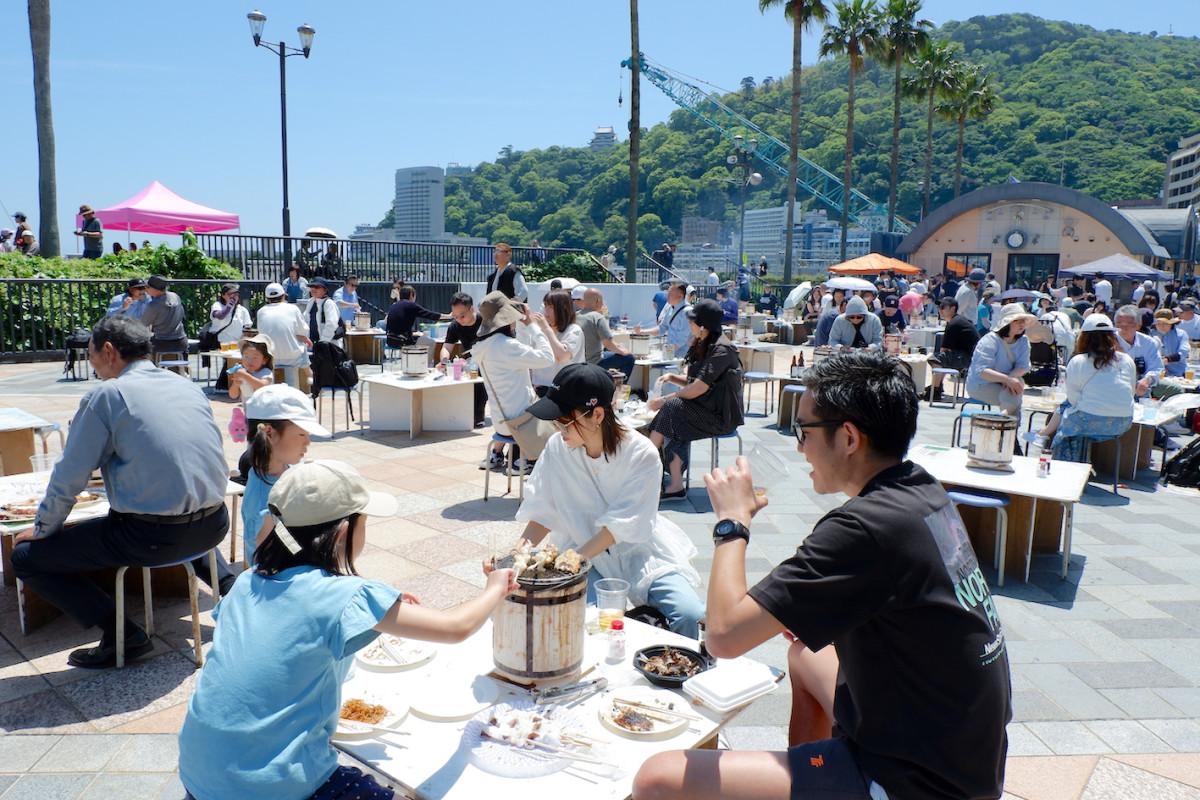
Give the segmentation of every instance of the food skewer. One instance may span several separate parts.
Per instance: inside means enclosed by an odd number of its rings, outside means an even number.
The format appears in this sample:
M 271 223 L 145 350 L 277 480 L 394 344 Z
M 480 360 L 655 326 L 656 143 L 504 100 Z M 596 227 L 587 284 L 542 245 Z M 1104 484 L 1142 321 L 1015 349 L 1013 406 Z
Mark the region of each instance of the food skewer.
M 536 748 L 571 760 L 613 767 L 618 766 L 611 762 L 604 761 L 593 756 L 532 740 L 527 739 L 519 743 L 512 742 L 505 739 L 489 735 L 485 729 L 481 734 L 484 738 L 520 749 Z
M 673 716 L 679 718 L 701 722 L 707 721 L 703 718 L 695 715 L 688 714 L 649 704 L 613 697 L 612 702 L 617 704 L 629 706 L 639 710 Z

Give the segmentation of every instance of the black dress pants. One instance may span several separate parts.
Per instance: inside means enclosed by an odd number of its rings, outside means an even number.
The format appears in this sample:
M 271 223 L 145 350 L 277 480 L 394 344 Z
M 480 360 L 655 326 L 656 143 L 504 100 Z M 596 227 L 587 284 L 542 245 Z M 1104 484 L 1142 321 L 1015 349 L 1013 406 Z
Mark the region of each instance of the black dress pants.
M 102 588 L 82 573 L 102 568 L 154 566 L 174 562 L 195 554 L 204 554 L 221 543 L 229 528 L 230 521 L 227 507 L 202 519 L 182 524 L 151 523 L 112 511 L 106 516 L 74 525 L 48 537 L 20 543 L 13 549 L 12 560 L 14 573 L 34 591 L 85 627 L 91 627 L 115 620 L 115 603 L 109 592 L 112 587 Z M 208 560 L 203 555 L 192 562 L 196 575 L 206 582 L 211 581 Z M 218 552 L 218 581 L 231 574 L 228 564 Z

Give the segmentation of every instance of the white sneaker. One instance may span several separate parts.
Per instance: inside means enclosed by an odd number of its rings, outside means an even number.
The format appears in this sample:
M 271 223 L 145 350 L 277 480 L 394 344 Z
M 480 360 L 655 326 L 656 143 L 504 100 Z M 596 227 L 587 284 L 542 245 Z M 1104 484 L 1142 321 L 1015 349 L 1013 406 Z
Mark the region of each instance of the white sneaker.
M 512 471 L 514 475 L 527 475 L 531 473 L 536 462 L 531 463 L 522 457 L 516 460 Z

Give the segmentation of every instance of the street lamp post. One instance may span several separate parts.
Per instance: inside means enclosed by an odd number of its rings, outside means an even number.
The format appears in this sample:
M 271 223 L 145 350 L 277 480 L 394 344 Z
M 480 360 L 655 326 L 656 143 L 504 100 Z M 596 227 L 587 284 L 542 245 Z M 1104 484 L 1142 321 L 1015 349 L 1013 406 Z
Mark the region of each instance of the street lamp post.
M 286 57 L 301 55 L 306 59 L 310 56 L 315 30 L 309 24 L 303 24 L 297 28 L 301 44 L 300 49 L 289 47 L 282 41 L 275 45 L 262 41 L 262 33 L 267 17 L 260 11 L 256 10 L 247 14 L 254 45 L 263 47 L 278 56 L 280 73 L 281 130 L 282 172 L 283 204 L 282 211 L 282 231 L 285 238 L 291 236 L 288 181 L 287 124 L 286 95 Z
M 757 139 L 753 138 L 746 143 L 743 136 L 739 134 L 734 136 L 734 152 L 727 157 L 727 163 L 739 174 L 732 180 L 740 186 L 739 237 L 739 244 L 738 267 L 744 266 L 744 228 L 745 206 L 749 186 L 758 186 L 764 178 L 760 173 L 752 171 L 752 157 L 757 148 Z

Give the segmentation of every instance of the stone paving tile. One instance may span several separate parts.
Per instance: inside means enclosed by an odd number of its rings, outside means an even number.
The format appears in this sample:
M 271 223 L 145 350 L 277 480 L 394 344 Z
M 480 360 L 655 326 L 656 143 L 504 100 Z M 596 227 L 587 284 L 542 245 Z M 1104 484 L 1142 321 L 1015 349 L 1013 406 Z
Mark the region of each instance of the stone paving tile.
M 95 778 L 95 774 L 28 774 L 20 777 L 4 794 L 4 800 L 75 800 L 79 795 Z
M 1018 722 L 1013 722 L 1008 725 L 1006 729 L 1008 740 L 1008 747 L 1007 754 L 1009 758 L 1025 756 L 1044 756 L 1053 755 L 1050 749 L 1028 729 L 1025 725 Z
M 1113 663 L 1109 662 L 1093 662 L 1068 664 L 1068 669 L 1091 687 L 1099 689 L 1142 688 L 1170 688 L 1191 686 L 1191 682 L 1156 662 Z
M 436 608 L 443 609 L 455 606 L 477 595 L 479 591 L 476 587 L 437 571 L 429 571 L 412 577 L 396 585 L 401 589 L 417 596 L 423 604 Z
M 146 773 L 157 772 L 170 773 L 178 767 L 179 755 L 177 735 L 130 735 L 124 737 L 123 745 L 109 763 L 108 772 L 141 772 Z
M 14 783 L 17 781 L 20 776 L 16 774 L 0 774 L 0 796 L 2 796 L 7 789 Z
M 748 751 L 780 751 L 787 748 L 787 730 L 776 725 L 764 726 L 745 726 L 737 725 L 726 728 L 726 740 L 732 749 Z
M 123 800 L 157 800 L 165 788 L 173 784 L 172 776 L 164 774 L 102 774 L 97 776 L 88 788 L 79 796 L 79 800 L 112 800 L 117 797 Z
M 1200 721 L 1193 719 L 1164 719 L 1162 720 L 1143 720 L 1143 725 L 1153 733 L 1177 751 L 1196 753 L 1200 752 Z
M 1014 690 L 1012 694 L 1013 718 L 1017 722 L 1055 720 L 1063 721 L 1073 719 L 1072 715 L 1037 689 L 1019 690 Z
M 1194 685 L 1200 686 L 1200 640 L 1195 639 L 1175 640 L 1168 639 L 1156 640 L 1136 640 L 1136 646 L 1148 656 L 1184 677 L 1192 681 Z
M 457 561 L 472 558 L 480 562 L 487 552 L 486 547 L 451 534 L 441 534 L 398 546 L 392 552 L 415 563 L 431 568 L 437 568 Z
M 1169 689 L 1157 691 L 1143 688 L 1132 688 L 1128 689 L 1101 689 L 1099 693 L 1123 710 L 1128 718 L 1170 718 L 1192 716 L 1194 715 L 1158 692 L 1178 691 Z
M 1163 688 L 1152 690 L 1155 695 L 1186 716 L 1200 719 L 1200 687 L 1193 687 L 1187 688 Z M 1148 717 L 1160 716 L 1152 713 L 1144 713 Z
M 0 737 L 0 770 L 12 772 L 26 772 L 43 757 L 62 737 L 54 735 L 24 735 L 22 736 L 8 736 Z
M 126 742 L 125 737 L 118 735 L 98 734 L 87 736 L 63 736 L 30 768 L 30 772 L 95 772 L 103 770 Z
M 1173 618 L 1160 619 L 1103 620 L 1099 623 L 1121 637 L 1127 639 L 1200 639 L 1200 630 Z
M 1200 754 L 1192 753 L 1178 753 L 1166 755 L 1158 754 L 1134 755 L 1111 755 L 1112 760 L 1136 767 L 1145 771 L 1200 789 Z
M 482 589 L 486 584 L 486 577 L 482 569 L 482 559 L 477 557 L 441 566 L 438 571 L 477 588 Z
M 1184 623 L 1194 628 L 1200 629 L 1200 602 L 1176 602 L 1164 601 L 1162 602 L 1150 602 L 1153 606 L 1169 614 Z
M 1096 720 L 1083 723 L 1111 748 L 1113 752 L 1124 753 L 1150 753 L 1171 752 L 1172 748 L 1137 721 L 1129 720 Z
M 1023 800 L 1076 800 L 1086 785 L 1098 760 L 1096 755 L 1079 755 L 1081 756 L 1011 758 L 1006 762 L 1005 781 L 1005 791 Z
M 1080 800 L 1200 800 L 1200 790 L 1110 759 L 1101 759 L 1094 770 L 1087 786 Z
M 183 702 L 190 696 L 198 673 L 192 659 L 179 653 L 170 653 L 148 661 L 139 661 L 121 670 L 107 670 L 93 677 L 62 686 L 58 691 L 99 729 L 107 730 L 132 720 Z
M 0 704 L 0 733 L 18 733 L 27 734 L 96 732 L 96 727 L 85 720 L 79 710 L 67 702 L 54 690 L 48 690 Z
M 1066 722 L 1046 721 L 1044 722 L 1026 722 L 1025 726 L 1057 755 L 1072 755 L 1101 754 L 1111 752 L 1111 749 L 1082 722 L 1074 721 Z
M 1012 641 L 1008 642 L 1010 664 L 1057 664 L 1077 662 L 1090 662 L 1096 659 L 1096 654 L 1084 645 L 1071 639 L 1065 639 L 1030 641 Z

